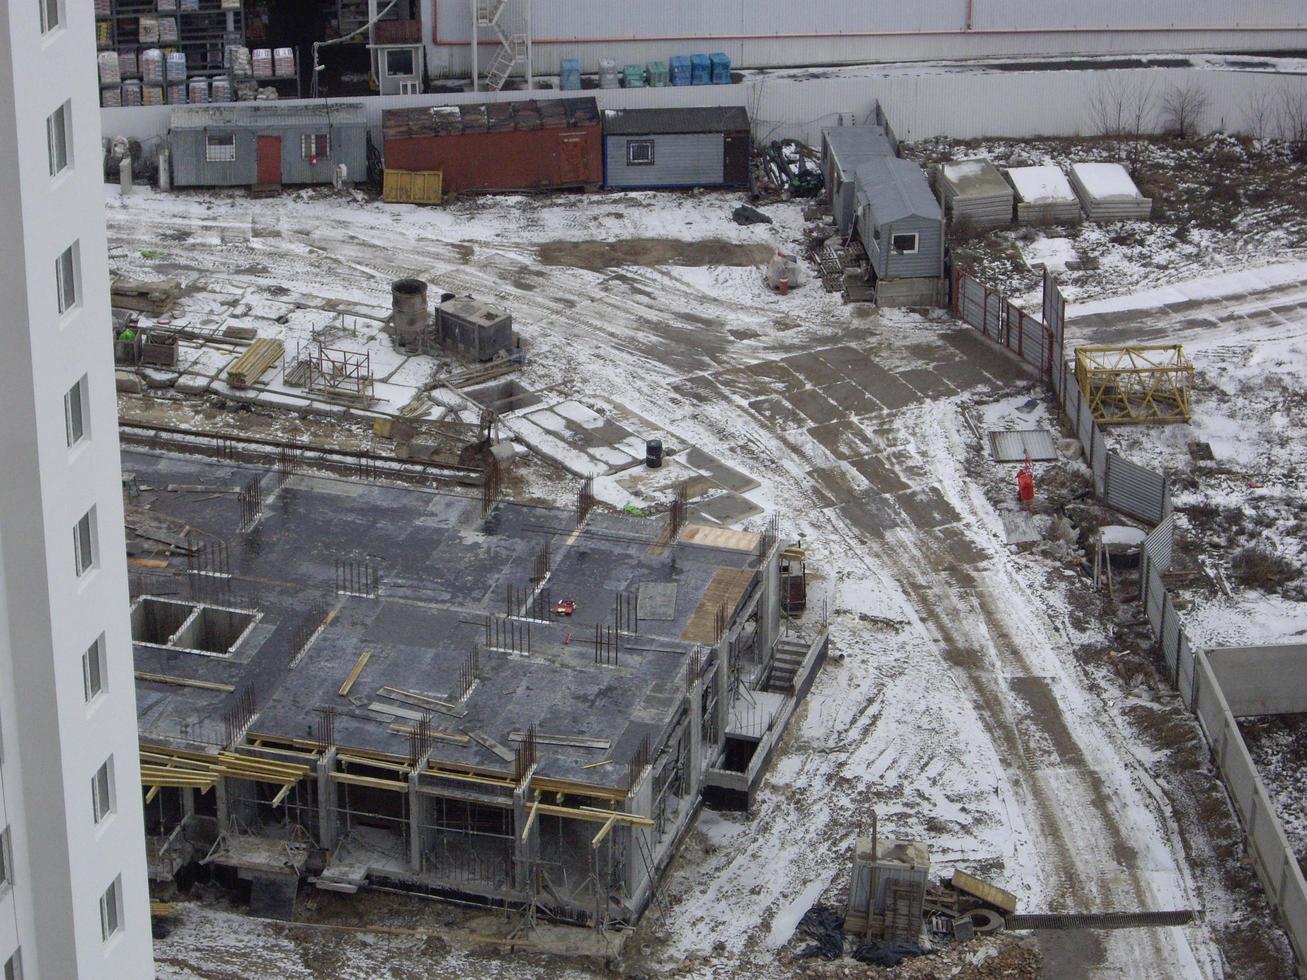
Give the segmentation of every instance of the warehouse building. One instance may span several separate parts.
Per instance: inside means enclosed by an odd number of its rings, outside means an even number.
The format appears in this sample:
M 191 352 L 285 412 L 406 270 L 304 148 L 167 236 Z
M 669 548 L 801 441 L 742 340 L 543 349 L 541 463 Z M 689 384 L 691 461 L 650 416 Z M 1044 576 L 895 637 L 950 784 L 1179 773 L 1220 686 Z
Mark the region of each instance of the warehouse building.
M 604 113 L 604 186 L 624 189 L 712 187 L 744 187 L 748 185 L 751 144 L 748 110 L 740 106 L 609 110 Z
M 173 183 L 180 187 L 260 186 L 274 188 L 286 185 L 332 184 L 337 167 L 344 165 L 348 178 L 361 180 L 366 176 L 368 130 L 362 106 L 358 103 L 284 106 L 266 102 L 240 105 L 183 106 L 172 111 L 169 138 Z
M 301 877 L 331 891 L 352 892 L 374 885 L 513 908 L 598 927 L 633 922 L 646 907 L 702 801 L 746 807 L 827 651 L 824 623 L 781 635 L 781 545 L 774 527 L 748 532 L 688 523 L 683 505 L 658 520 L 599 513 L 585 484 L 573 509 L 523 505 L 412 488 L 156 452 L 132 451 L 123 456 L 139 487 L 138 511 L 161 527 L 205 528 L 171 548 L 153 525 L 140 524 L 130 546 L 157 556 L 159 564 L 134 578 L 132 591 L 142 782 L 153 877 L 167 880 L 198 858 L 247 880 L 266 914 L 288 914 Z M 241 507 L 219 489 L 243 486 Z M 209 486 L 215 493 L 175 492 Z

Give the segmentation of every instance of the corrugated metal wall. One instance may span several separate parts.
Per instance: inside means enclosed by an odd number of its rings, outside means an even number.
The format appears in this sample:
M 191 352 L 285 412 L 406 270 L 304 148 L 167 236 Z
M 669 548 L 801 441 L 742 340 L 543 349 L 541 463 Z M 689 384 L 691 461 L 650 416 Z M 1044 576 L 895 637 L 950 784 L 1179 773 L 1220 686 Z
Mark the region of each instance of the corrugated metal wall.
M 698 134 L 618 135 L 605 137 L 605 185 L 611 187 L 636 187 L 711 186 L 722 184 L 724 180 L 724 141 L 721 133 Z M 634 140 L 654 140 L 654 161 L 652 165 L 627 165 L 627 143 Z
M 1131 0 L 1068 0 L 1039 4 L 1023 0 L 942 0 L 927 4 L 906 4 L 893 0 L 831 0 L 807 5 L 785 0 L 673 0 L 660 4 L 614 3 L 610 0 L 551 0 L 532 7 L 535 73 L 556 75 L 561 58 L 577 58 L 588 73 L 596 70 L 599 57 L 611 57 L 619 63 L 665 60 L 673 54 L 724 51 L 737 67 L 770 67 L 951 58 L 1108 53 L 1163 53 L 1185 51 L 1291 50 L 1302 47 L 1307 36 L 1307 7 L 1298 0 L 1255 0 L 1235 5 L 1226 0 L 1152 0 L 1146 4 Z M 466 0 L 433 0 L 423 8 L 432 64 L 457 78 L 470 75 L 470 11 Z M 522 0 L 516 0 L 503 15 L 506 29 L 525 31 Z M 486 45 L 481 60 L 483 69 L 494 49 Z
M 188 129 L 171 132 L 169 143 L 172 155 L 174 182 L 177 186 L 250 186 L 256 182 L 257 166 L 256 134 L 281 136 L 281 178 L 284 185 L 331 183 L 335 166 L 343 162 L 354 179 L 363 179 L 366 173 L 366 130 L 356 125 L 348 126 L 336 125 L 331 128 L 331 157 L 322 159 L 315 164 L 302 156 L 302 136 L 324 131 L 320 124 L 277 127 L 214 127 L 208 131 Z M 234 134 L 235 140 L 235 160 L 230 162 L 208 161 L 206 151 L 206 132 Z
M 859 73 L 830 78 L 768 76 L 737 85 L 595 91 L 601 109 L 710 105 L 742 105 L 749 109 L 756 142 L 792 136 L 820 146 L 820 130 L 825 126 L 870 122 L 878 99 L 900 139 L 909 140 L 942 134 L 958 138 L 1087 135 L 1095 131 L 1086 104 L 1087 93 L 1104 84 L 1153 85 L 1158 95 L 1170 86 L 1197 83 L 1210 97 L 1207 128 L 1237 130 L 1245 127 L 1251 95 L 1262 90 L 1277 98 L 1283 90 L 1307 95 L 1307 76 L 1244 71 L 1185 69 L 1148 69 L 1103 71 L 999 72 L 963 71 L 953 74 L 890 75 L 869 68 Z M 384 109 L 568 96 L 572 94 L 539 91 L 494 94 L 478 93 L 375 97 L 362 100 L 375 141 L 381 143 L 381 114 Z M 165 134 L 168 129 L 171 107 L 140 107 L 101 110 L 104 136 L 124 135 L 144 139 Z

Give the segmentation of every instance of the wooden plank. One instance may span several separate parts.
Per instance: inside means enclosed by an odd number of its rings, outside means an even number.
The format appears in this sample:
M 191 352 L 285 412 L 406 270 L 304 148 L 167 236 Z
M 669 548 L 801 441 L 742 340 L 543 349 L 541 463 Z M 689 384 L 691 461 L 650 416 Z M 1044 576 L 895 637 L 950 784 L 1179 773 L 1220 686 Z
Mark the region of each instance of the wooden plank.
M 457 704 L 441 700 L 415 692 L 386 686 L 378 689 L 378 695 L 389 699 L 419 706 L 450 710 L 460 708 Z
M 598 848 L 604 839 L 610 832 L 616 823 L 616 815 L 613 815 L 605 822 L 592 841 L 592 849 Z
M 368 705 L 368 709 L 372 711 L 384 714 L 407 719 L 411 721 L 420 721 L 426 716 L 421 712 L 392 705 L 384 704 L 380 702 L 374 702 Z
M 235 686 L 219 682 L 199 680 L 172 675 L 160 674 L 141 671 L 135 671 L 135 679 L 142 681 L 188 687 L 229 693 L 235 691 Z
M 721 527 L 713 527 L 697 524 L 687 524 L 681 529 L 679 537 L 680 542 L 731 550 L 750 552 L 756 552 L 762 537 L 756 532 L 742 531 Z
M 539 807 L 539 813 L 546 815 L 551 815 L 591 822 L 606 823 L 609 819 L 629 825 L 646 828 L 650 828 L 654 826 L 653 820 L 640 816 L 617 811 L 604 811 L 572 808 L 568 807 L 548 805 L 541 803 Z
M 399 792 L 407 792 L 410 788 L 407 782 L 355 775 L 339 772 L 331 772 L 330 777 L 334 782 Z
M 579 768 L 586 769 L 590 769 L 605 766 L 611 764 L 613 760 L 611 758 L 588 764 L 584 764 Z
M 504 746 L 478 730 L 463 729 L 469 736 L 506 762 L 514 762 L 516 758 L 515 754 Z
M 154 559 L 138 557 L 128 557 L 128 565 L 132 567 L 145 568 L 159 570 L 169 568 L 169 561 L 162 559 Z
M 683 641 L 711 645 L 717 642 L 716 617 L 718 609 L 724 606 L 729 619 L 757 573 L 752 570 L 722 566 L 717 569 L 704 592 L 703 596 L 679 638 Z
M 596 738 L 581 736 L 574 736 L 536 733 L 533 737 L 536 743 L 554 745 L 601 749 L 607 749 L 611 747 L 611 740 L 606 738 Z M 514 742 L 523 742 L 526 738 L 526 733 L 520 732 L 511 732 L 508 736 L 508 740 Z
M 364 652 L 358 659 L 338 691 L 339 696 L 344 697 L 348 696 L 350 690 L 358 678 L 371 656 L 371 652 Z
M 471 741 L 468 736 L 437 729 L 428 729 L 427 734 L 433 738 L 457 744 L 466 745 Z M 408 724 L 397 723 L 389 725 L 387 729 L 390 733 L 404 735 L 411 735 L 416 733 L 418 727 Z
M 524 823 L 521 835 L 521 840 L 526 841 L 529 832 L 535 820 L 539 809 L 540 803 L 537 799 L 533 804 L 528 814 L 528 818 Z

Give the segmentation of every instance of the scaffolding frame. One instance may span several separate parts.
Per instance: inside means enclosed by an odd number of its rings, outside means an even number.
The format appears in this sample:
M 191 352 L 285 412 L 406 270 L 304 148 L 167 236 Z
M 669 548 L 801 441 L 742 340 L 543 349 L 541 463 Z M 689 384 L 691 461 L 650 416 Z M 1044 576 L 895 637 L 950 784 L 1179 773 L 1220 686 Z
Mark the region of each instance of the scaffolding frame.
M 310 351 L 307 360 L 307 373 L 306 386 L 308 390 L 328 396 L 354 400 L 371 401 L 373 397 L 373 377 L 370 364 L 370 352 L 359 352 L 329 347 L 319 343 L 316 351 Z
M 1188 422 L 1191 418 L 1191 393 L 1194 368 L 1185 356 L 1182 345 L 1175 344 L 1115 347 L 1097 346 L 1076 348 L 1075 370 L 1077 382 L 1095 421 L 1101 425 L 1113 425 Z

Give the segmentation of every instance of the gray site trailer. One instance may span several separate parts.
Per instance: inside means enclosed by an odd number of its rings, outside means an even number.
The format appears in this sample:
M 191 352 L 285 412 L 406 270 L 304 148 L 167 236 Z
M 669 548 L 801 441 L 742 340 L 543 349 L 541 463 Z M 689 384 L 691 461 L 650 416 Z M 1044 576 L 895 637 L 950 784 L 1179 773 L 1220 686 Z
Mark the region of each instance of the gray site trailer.
M 603 113 L 605 186 L 613 188 L 745 187 L 749 183 L 750 122 L 747 110 L 741 106 L 610 110 Z
M 855 216 L 855 188 L 854 175 L 857 167 L 874 157 L 895 156 L 895 151 L 884 128 L 879 125 L 829 127 L 822 130 L 822 167 L 825 186 L 828 192 L 836 225 L 842 237 L 846 238 L 852 233 Z
M 872 158 L 857 168 L 855 175 L 856 195 L 856 231 L 867 253 L 876 283 L 877 303 L 886 306 L 923 306 L 937 303 L 943 270 L 944 226 L 941 209 L 930 189 L 926 176 L 915 162 L 895 157 Z
M 174 186 L 183 187 L 264 186 L 331 184 L 336 166 L 344 163 L 349 180 L 365 180 L 367 163 L 367 124 L 361 103 L 322 105 L 281 105 L 274 102 L 255 102 L 240 104 L 197 105 L 175 108 L 171 115 L 169 142 Z

